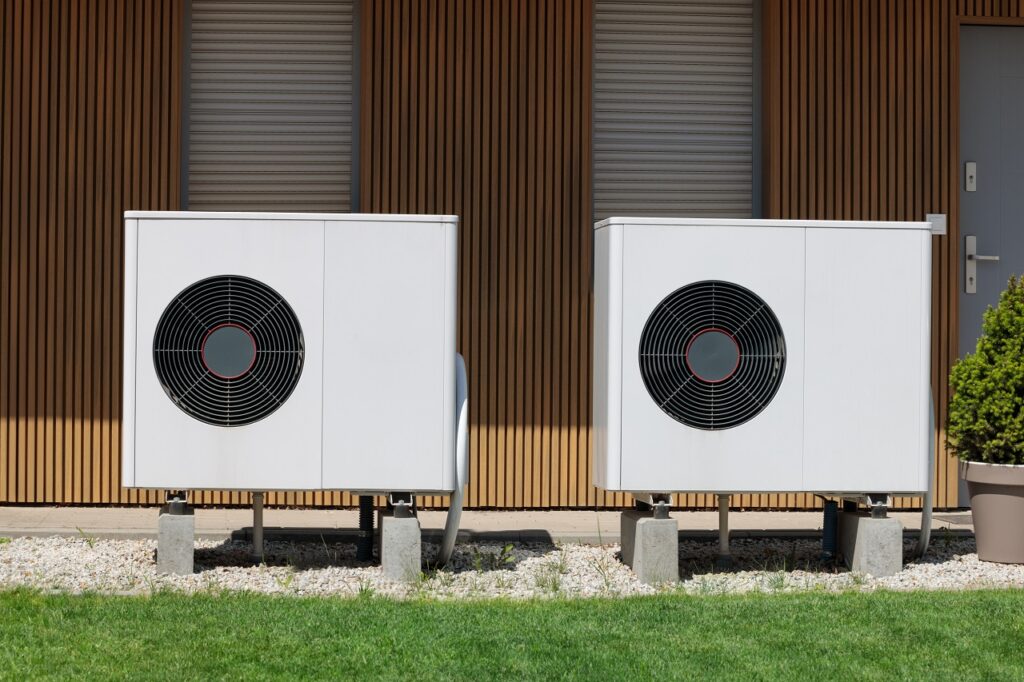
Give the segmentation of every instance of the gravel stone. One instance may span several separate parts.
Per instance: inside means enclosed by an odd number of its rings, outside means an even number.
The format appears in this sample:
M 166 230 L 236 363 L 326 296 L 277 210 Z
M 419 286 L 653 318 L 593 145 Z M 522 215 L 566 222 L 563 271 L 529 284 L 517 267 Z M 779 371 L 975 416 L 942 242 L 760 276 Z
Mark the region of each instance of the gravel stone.
M 418 583 L 410 585 L 387 581 L 378 565 L 355 561 L 355 545 L 344 543 L 267 541 L 264 563 L 254 562 L 248 542 L 197 540 L 194 574 L 183 577 L 156 573 L 155 540 L 117 540 L 57 537 L 14 538 L 0 545 L 0 590 L 21 587 L 72 593 L 146 594 L 158 591 L 198 592 L 247 591 L 267 594 L 353 596 L 374 594 L 396 598 L 493 599 L 621 597 L 671 591 L 699 594 L 765 592 L 966 589 L 1024 587 L 1024 566 L 979 562 L 973 538 L 937 536 L 923 560 L 911 561 L 912 540 L 905 541 L 907 564 L 902 572 L 886 579 L 856 574 L 821 560 L 820 542 L 809 539 L 758 538 L 732 540 L 733 568 L 715 571 L 718 543 L 702 540 L 680 541 L 680 583 L 657 586 L 642 585 L 620 560 L 618 545 L 465 543 L 458 545 L 451 563 L 441 571 L 429 568 L 438 547 L 424 544 L 424 574 Z

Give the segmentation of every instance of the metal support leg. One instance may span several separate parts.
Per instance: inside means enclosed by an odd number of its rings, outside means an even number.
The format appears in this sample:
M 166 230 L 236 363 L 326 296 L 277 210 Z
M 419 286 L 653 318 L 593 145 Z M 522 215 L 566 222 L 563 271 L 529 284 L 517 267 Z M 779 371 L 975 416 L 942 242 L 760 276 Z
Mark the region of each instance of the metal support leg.
M 822 560 L 826 562 L 834 562 L 837 554 L 838 540 L 838 527 L 839 521 L 838 502 L 834 500 L 824 500 L 822 548 Z
M 649 508 L 653 511 L 653 518 L 661 520 L 670 519 L 669 515 L 671 504 L 671 494 L 652 494 L 650 497 L 650 504 Z
M 882 519 L 887 518 L 887 511 L 889 504 L 889 496 L 885 494 L 868 494 L 867 499 L 870 510 L 871 517 L 877 519 Z
M 264 492 L 255 492 L 252 494 L 253 512 L 253 526 L 252 533 L 253 553 L 261 562 L 264 557 L 264 535 L 263 516 Z
M 733 561 L 731 554 L 729 540 L 729 510 L 730 496 L 726 494 L 720 494 L 718 498 L 719 524 L 719 552 L 716 562 L 716 567 L 725 569 L 731 568 Z

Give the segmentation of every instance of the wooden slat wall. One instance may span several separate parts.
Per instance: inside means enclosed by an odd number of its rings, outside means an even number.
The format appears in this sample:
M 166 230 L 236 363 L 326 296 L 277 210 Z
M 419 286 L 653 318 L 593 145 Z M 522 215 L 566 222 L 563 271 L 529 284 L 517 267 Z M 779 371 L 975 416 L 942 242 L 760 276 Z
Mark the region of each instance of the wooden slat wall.
M 0 158 L 0 502 L 60 503 L 139 502 L 155 498 L 121 490 L 119 483 L 122 244 L 122 211 L 126 209 L 170 209 L 178 207 L 181 2 L 167 0 L 136 3 L 129 0 L 5 0 L 0 11 L 3 39 L 0 57 Z
M 376 212 L 432 212 L 460 214 L 460 348 L 469 369 L 472 420 L 470 505 L 478 507 L 565 507 L 623 503 L 623 496 L 604 496 L 591 486 L 589 450 L 590 392 L 591 130 L 590 121 L 592 8 L 589 0 L 439 0 L 435 2 L 380 0 L 364 2 L 361 210 Z
M 458 213 L 461 217 L 461 346 L 471 370 L 473 397 L 473 480 L 468 503 L 484 507 L 620 506 L 629 498 L 602 494 L 589 485 L 591 160 L 590 151 L 591 6 L 589 0 L 364 0 L 361 199 L 363 210 Z M 159 496 L 119 488 L 121 213 L 127 209 L 172 209 L 178 207 L 182 4 L 173 0 L 134 3 L 129 0 L 7 0 L 0 11 L 0 465 L 0 503 L 155 503 Z M 958 17 L 1024 17 L 1021 1 L 763 0 L 765 191 L 766 215 L 790 218 L 920 219 L 927 211 L 948 213 L 950 237 L 935 238 L 933 377 L 941 416 L 947 397 L 945 375 L 956 356 L 957 128 L 956 96 Z M 734 501 L 744 507 L 814 507 L 808 495 L 750 495 Z M 341 505 L 353 500 L 337 492 L 271 495 L 270 504 Z M 940 507 L 955 503 L 954 463 L 942 453 L 937 469 Z M 243 494 L 205 492 L 196 501 L 208 504 L 246 504 Z M 711 506 L 707 496 L 683 496 L 684 506 Z
M 949 217 L 948 236 L 933 238 L 933 389 L 938 410 L 937 507 L 957 504 L 957 473 L 954 459 L 945 452 L 945 410 L 949 397 L 947 374 L 957 355 L 958 135 L 957 91 L 959 19 L 975 17 L 1023 17 L 1024 4 L 1016 0 L 913 0 L 897 3 L 886 0 L 764 0 L 764 51 L 765 210 L 769 218 L 923 220 L 926 213 L 946 213 Z M 787 496 L 785 500 L 767 499 L 768 505 L 803 506 L 813 502 L 806 496 Z M 916 505 L 916 500 L 900 500 L 901 507 Z M 764 496 L 755 496 L 754 504 L 764 503 Z

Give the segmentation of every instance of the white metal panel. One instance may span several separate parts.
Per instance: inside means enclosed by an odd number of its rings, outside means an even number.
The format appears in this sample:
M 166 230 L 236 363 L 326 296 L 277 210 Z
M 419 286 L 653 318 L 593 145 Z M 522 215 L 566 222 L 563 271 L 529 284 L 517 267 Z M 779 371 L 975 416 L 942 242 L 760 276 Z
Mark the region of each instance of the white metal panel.
M 597 0 L 594 10 L 594 100 L 593 126 L 595 215 L 678 216 L 723 216 L 742 218 L 752 215 L 754 95 L 754 0 L 647 0 L 641 4 L 619 1 Z
M 257 210 L 348 211 L 351 204 L 353 162 L 354 0 L 304 0 L 297 2 L 234 0 L 192 0 L 188 127 L 188 207 L 201 210 Z
M 136 409 L 136 376 L 137 292 L 138 261 L 137 257 L 138 243 L 138 220 L 129 218 L 125 222 L 124 245 L 123 326 L 124 332 L 123 349 L 121 437 L 122 465 L 122 486 L 131 487 L 135 485 L 135 431 Z
M 802 471 L 803 437 L 803 371 L 804 230 L 779 226 L 750 226 L 738 221 L 731 227 L 699 225 L 625 225 L 623 242 L 621 487 L 633 491 L 750 491 L 799 489 Z M 685 426 L 664 413 L 650 397 L 640 374 L 638 355 L 641 333 L 651 312 L 666 296 L 684 285 L 703 280 L 726 280 L 752 290 L 770 306 L 780 322 L 785 336 L 787 360 L 783 382 L 771 403 L 753 419 L 729 430 L 707 431 Z
M 271 220 L 138 219 L 138 258 L 135 423 L 135 486 L 160 488 L 305 489 L 320 488 L 323 309 L 323 221 L 292 221 L 286 224 Z M 154 331 L 164 310 L 178 293 L 198 280 L 228 273 L 254 278 L 273 288 L 290 304 L 302 325 L 305 347 L 303 370 L 296 388 L 282 406 L 266 418 L 243 427 L 226 428 L 205 424 L 184 413 L 166 396 L 155 373 L 152 350 Z
M 367 223 L 358 220 L 332 221 L 326 225 L 325 333 L 324 434 L 323 482 L 326 488 L 365 490 L 443 490 L 451 485 L 451 461 L 454 451 L 455 261 L 455 222 L 435 219 L 429 222 L 395 221 Z
M 925 229 L 892 231 L 809 229 L 807 235 L 806 369 L 804 489 L 811 491 L 922 492 L 927 486 L 928 414 L 929 369 L 930 259 L 931 233 Z
M 621 484 L 620 449 L 621 444 L 622 376 L 622 227 L 615 225 L 596 230 L 594 237 L 594 286 L 593 395 L 593 479 L 595 484 L 606 489 L 619 489 Z
M 623 217 L 613 216 L 595 223 L 595 229 L 610 225 L 644 226 L 655 225 L 680 227 L 691 226 L 721 227 L 725 228 L 738 227 L 764 227 L 781 229 L 826 228 L 832 230 L 917 230 L 930 229 L 929 222 L 881 221 L 795 220 L 759 219 L 682 218 L 636 217 Z M 133 215 L 133 211 L 125 215 Z
M 595 479 L 610 489 L 643 492 L 786 492 L 790 491 L 912 493 L 923 491 L 928 483 L 930 303 L 930 227 L 928 223 L 614 218 L 597 223 L 595 239 L 595 362 L 611 365 L 599 359 L 621 333 L 622 412 L 595 408 L 595 421 L 607 411 L 607 431 L 621 427 L 621 449 L 595 435 Z M 647 391 L 639 372 L 639 340 L 649 315 L 664 297 L 686 284 L 711 278 L 743 285 L 764 299 L 779 319 L 786 337 L 787 361 L 784 379 L 773 401 L 751 420 L 733 428 L 707 432 L 681 424 L 662 412 Z M 596 407 L 614 399 L 616 391 L 595 367 L 595 389 L 611 395 L 594 397 Z M 621 332 L 610 329 L 602 311 L 621 304 Z M 622 259 L 622 288 L 608 286 L 608 273 Z M 601 235 L 622 231 L 621 247 Z M 607 473 L 620 465 L 621 480 Z

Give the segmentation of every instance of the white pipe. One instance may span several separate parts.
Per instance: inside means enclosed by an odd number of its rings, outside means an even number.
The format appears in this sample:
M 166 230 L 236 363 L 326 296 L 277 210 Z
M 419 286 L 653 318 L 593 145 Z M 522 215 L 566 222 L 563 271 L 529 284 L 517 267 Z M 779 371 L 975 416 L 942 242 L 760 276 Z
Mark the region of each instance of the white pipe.
M 917 558 L 923 557 L 929 545 L 932 522 L 933 490 L 933 480 L 935 464 L 935 417 L 934 398 L 930 391 L 929 430 L 927 479 L 928 483 L 922 499 L 921 526 L 917 542 L 913 555 Z
M 438 566 L 443 566 L 448 563 L 453 553 L 461 518 L 465 487 L 468 483 L 468 384 L 464 359 L 460 354 L 456 354 L 456 444 L 454 456 L 455 476 L 455 485 L 451 497 L 442 541 L 437 562 Z
M 726 557 L 730 556 L 729 538 L 729 506 L 730 496 L 726 494 L 718 494 L 719 518 L 719 557 Z
M 263 514 L 264 492 L 252 492 L 253 514 L 253 522 L 252 539 L 254 550 L 254 554 L 262 560 L 264 556 L 264 539 Z

